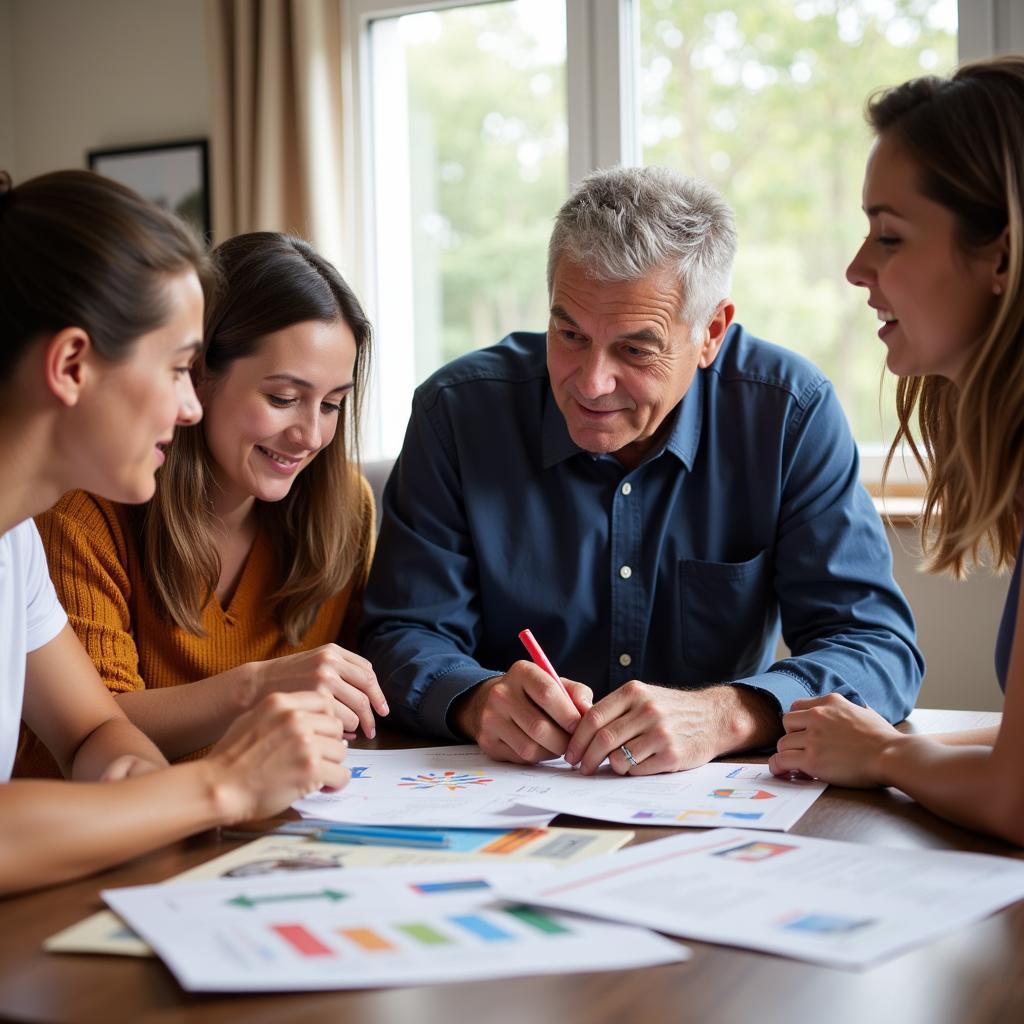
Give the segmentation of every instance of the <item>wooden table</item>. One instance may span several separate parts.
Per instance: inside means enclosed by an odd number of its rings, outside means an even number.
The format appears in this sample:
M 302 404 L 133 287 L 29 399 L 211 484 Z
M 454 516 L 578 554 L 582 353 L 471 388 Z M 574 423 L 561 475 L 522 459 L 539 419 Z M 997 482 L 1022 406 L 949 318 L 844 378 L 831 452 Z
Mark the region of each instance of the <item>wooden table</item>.
M 1024 1021 L 1024 902 L 955 934 L 863 973 L 841 971 L 746 951 L 689 941 L 694 956 L 687 963 L 643 970 L 491 981 L 406 989 L 244 996 L 191 995 L 183 992 L 158 960 L 43 953 L 41 940 L 100 908 L 100 888 L 157 882 L 237 845 L 212 832 L 173 845 L 98 876 L 0 902 L 0 1020 L 63 1022 L 229 1022 L 339 1022 L 373 1024 L 410 1021 L 419 1024 L 523 1024 L 584 1021 L 596 1024 L 685 1021 L 728 1024 L 819 1021 L 823 1024 L 974 1024 Z M 795 827 L 795 833 L 907 848 L 969 850 L 1022 858 L 1023 852 L 944 823 L 898 793 L 829 789 Z M 915 712 L 907 729 L 926 732 L 992 725 L 999 720 L 995 713 Z M 675 832 L 652 827 L 639 834 L 641 842 Z M 380 745 L 416 745 L 391 738 Z M 556 824 L 583 824 L 563 816 Z

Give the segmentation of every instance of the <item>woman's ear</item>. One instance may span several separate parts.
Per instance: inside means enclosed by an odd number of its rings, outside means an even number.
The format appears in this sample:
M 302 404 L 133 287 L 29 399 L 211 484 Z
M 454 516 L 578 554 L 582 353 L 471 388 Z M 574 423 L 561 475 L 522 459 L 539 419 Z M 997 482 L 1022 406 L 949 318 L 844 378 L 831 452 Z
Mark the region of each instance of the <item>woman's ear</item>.
M 82 389 L 91 372 L 90 362 L 94 352 L 88 333 L 80 327 L 67 327 L 54 334 L 45 345 L 43 364 L 46 389 L 60 402 L 69 408 L 78 404 Z

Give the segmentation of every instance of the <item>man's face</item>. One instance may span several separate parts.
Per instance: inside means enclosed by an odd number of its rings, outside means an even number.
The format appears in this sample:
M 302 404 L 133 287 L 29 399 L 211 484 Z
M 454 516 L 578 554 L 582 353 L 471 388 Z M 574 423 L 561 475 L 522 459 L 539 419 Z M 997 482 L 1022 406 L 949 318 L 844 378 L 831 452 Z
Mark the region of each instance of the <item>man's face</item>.
M 612 453 L 630 470 L 644 459 L 659 437 L 659 431 L 690 386 L 698 365 L 710 365 L 719 344 L 707 358 L 709 333 L 706 329 L 694 345 L 690 326 L 679 319 L 684 297 L 676 275 L 668 270 L 654 272 L 636 281 L 606 282 L 591 279 L 580 265 L 562 256 L 553 276 L 547 344 L 547 365 L 553 394 L 575 444 L 591 453 Z

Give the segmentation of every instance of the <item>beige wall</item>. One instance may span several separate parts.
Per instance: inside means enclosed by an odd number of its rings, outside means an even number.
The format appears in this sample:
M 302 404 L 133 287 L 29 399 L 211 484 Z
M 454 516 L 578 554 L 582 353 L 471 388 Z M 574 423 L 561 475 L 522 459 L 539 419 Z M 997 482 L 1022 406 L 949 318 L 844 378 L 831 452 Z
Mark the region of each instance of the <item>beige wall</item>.
M 914 612 L 917 621 L 919 645 L 926 658 L 926 676 L 918 703 L 921 707 L 990 710 L 1001 710 L 1002 700 L 994 671 L 994 645 L 1010 577 L 976 571 L 962 584 L 945 577 L 934 577 L 920 572 L 919 546 L 916 531 L 907 528 L 887 531 L 894 556 L 894 573 Z
M 921 708 L 1002 711 L 1002 695 L 996 680 L 994 665 L 995 640 L 1009 583 L 1009 575 L 999 576 L 977 570 L 963 583 L 922 573 L 918 532 L 912 527 L 887 528 L 886 532 L 893 555 L 894 576 L 912 608 L 917 626 L 918 645 L 925 658 L 926 672 L 917 703 Z M 785 657 L 787 652 L 784 643 L 780 640 L 776 656 Z
M 13 51 L 9 66 L 15 98 L 12 126 L 0 114 L 0 156 L 13 151 L 19 180 L 56 168 L 85 166 L 85 152 L 90 148 L 151 143 L 208 134 L 207 75 L 203 0 L 0 0 L 0 37 L 7 36 Z M 0 41 L 0 72 L 3 76 L 3 45 Z
M 18 173 L 15 163 L 13 113 L 16 100 L 14 93 L 12 12 L 12 0 L 0 0 L 0 168 L 8 170 L 15 178 Z

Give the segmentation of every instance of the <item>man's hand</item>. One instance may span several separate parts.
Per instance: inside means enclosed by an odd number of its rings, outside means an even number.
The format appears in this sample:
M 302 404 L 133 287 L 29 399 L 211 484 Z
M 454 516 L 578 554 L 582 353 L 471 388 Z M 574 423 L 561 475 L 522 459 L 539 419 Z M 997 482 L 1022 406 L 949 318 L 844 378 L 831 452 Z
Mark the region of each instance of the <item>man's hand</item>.
M 565 755 L 570 763 L 579 765 L 583 774 L 593 774 L 607 757 L 615 773 L 639 776 L 695 768 L 722 754 L 774 742 L 781 731 L 779 717 L 767 699 L 748 687 L 718 686 L 695 690 L 672 689 L 632 680 L 598 702 L 585 715 L 574 732 Z M 620 748 L 626 745 L 637 764 L 631 764 Z
M 565 752 L 571 735 L 592 703 L 592 691 L 583 684 L 567 680 L 562 680 L 572 697 L 543 670 L 529 661 L 517 661 L 506 674 L 484 681 L 457 703 L 453 710 L 454 723 L 460 731 L 476 740 L 482 750 L 495 760 L 525 764 L 530 764 L 560 756 Z

